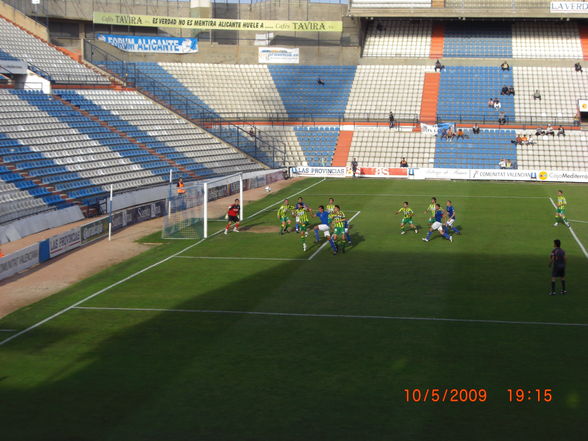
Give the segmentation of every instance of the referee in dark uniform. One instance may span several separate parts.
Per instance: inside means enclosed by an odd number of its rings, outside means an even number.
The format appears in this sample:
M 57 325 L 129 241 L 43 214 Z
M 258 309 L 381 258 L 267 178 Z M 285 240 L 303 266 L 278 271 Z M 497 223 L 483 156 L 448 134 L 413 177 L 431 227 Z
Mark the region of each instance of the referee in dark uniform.
M 556 295 L 556 279 L 559 278 L 561 282 L 561 294 L 563 295 L 567 294 L 566 288 L 565 273 L 566 265 L 567 261 L 566 257 L 565 252 L 561 247 L 561 241 L 557 238 L 554 242 L 554 248 L 550 255 L 550 261 L 549 265 L 552 269 L 551 291 L 550 291 L 549 295 Z

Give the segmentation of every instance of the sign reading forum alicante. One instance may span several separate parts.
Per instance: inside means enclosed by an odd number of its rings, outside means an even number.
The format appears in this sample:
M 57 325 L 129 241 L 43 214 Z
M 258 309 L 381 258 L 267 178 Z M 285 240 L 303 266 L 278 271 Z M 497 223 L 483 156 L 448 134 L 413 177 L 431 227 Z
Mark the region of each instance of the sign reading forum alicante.
M 550 9 L 550 13 L 579 13 L 588 14 L 588 3 L 584 2 L 551 2 Z
M 125 14 L 98 12 L 93 12 L 93 23 L 104 24 L 149 27 L 166 27 L 208 30 L 230 30 L 253 31 L 276 31 L 299 32 L 342 32 L 342 21 L 296 21 L 266 20 L 249 20 L 206 18 L 189 18 L 167 17 Z

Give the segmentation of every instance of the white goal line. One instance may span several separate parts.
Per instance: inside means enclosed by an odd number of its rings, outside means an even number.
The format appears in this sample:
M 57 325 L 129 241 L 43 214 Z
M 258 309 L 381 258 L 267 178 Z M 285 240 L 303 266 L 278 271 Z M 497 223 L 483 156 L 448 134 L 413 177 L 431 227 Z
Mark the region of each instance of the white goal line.
M 188 309 L 145 308 L 105 307 L 84 307 L 80 306 L 72 309 L 81 310 L 106 311 L 139 312 L 156 312 L 179 313 L 213 314 L 236 315 L 270 316 L 283 317 L 318 318 L 351 319 L 382 320 L 411 321 L 451 322 L 462 323 L 474 323 L 491 324 L 514 325 L 559 326 L 566 327 L 588 327 L 588 323 L 545 322 L 480 319 L 472 319 L 450 318 L 397 316 L 375 315 L 335 314 L 307 313 L 274 312 L 254 311 L 224 310 Z

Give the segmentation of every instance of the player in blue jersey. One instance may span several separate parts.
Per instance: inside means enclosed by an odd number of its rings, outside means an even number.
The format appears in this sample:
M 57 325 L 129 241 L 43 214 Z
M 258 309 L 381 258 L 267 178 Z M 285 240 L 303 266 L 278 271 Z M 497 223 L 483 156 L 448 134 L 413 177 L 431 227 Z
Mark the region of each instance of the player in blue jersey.
M 439 204 L 435 204 L 435 210 L 434 215 L 433 222 L 426 237 L 426 238 L 421 239 L 427 243 L 430 239 L 434 231 L 436 230 L 444 237 L 448 240 L 452 242 L 452 237 L 444 230 L 443 225 L 443 221 L 445 216 L 445 212 L 441 208 Z
M 314 216 L 320 219 L 320 223 L 314 227 L 315 241 L 317 244 L 320 240 L 320 232 L 323 232 L 324 236 L 327 239 L 334 253 L 337 251 L 336 244 L 329 239 L 331 239 L 330 226 L 330 213 L 326 211 L 323 205 L 320 205 L 317 211 Z
M 447 200 L 446 205 L 446 211 L 447 217 L 445 225 L 448 231 L 451 230 L 457 234 L 461 234 L 460 232 L 454 225 L 456 219 L 455 214 L 455 209 L 453 205 L 451 200 Z

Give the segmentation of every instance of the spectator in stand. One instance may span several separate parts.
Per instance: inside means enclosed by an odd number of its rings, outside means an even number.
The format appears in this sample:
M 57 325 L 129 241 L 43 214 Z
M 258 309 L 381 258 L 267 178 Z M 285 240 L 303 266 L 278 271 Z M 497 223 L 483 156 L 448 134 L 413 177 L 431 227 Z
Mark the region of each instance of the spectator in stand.
M 480 134 L 480 128 L 478 124 L 476 122 L 472 128 L 473 135 L 474 134 Z
M 580 63 L 578 62 L 576 63 L 575 63 L 574 67 L 576 72 L 583 72 L 583 69 Z
M 320 86 L 325 86 L 325 82 L 319 77 L 318 76 L 317 83 Z
M 409 166 L 405 158 L 403 157 L 400 162 L 400 167 L 403 168 L 408 168 Z
M 391 130 L 394 126 L 395 122 L 395 118 L 392 111 L 389 114 L 389 127 Z
M 501 95 L 508 95 L 508 88 L 506 85 L 502 87 L 501 91 Z
M 491 98 L 489 99 L 487 104 L 488 108 L 490 108 L 494 107 L 494 98 Z
M 535 92 L 533 96 L 534 100 L 542 100 L 541 95 L 538 89 L 536 90 L 535 91 Z
M 523 134 L 521 138 L 521 145 L 528 145 L 529 141 L 529 139 L 526 134 Z
M 544 129 L 540 127 L 539 126 L 536 130 L 535 136 L 537 136 L 537 137 L 545 135 L 546 133 Z
M 502 169 L 506 168 L 506 163 L 505 159 L 501 159 L 499 162 L 499 168 Z
M 558 137 L 560 136 L 564 136 L 564 137 L 566 136 L 565 131 L 565 129 L 560 125 L 558 129 L 557 135 Z
M 464 139 L 465 136 L 463 131 L 462 128 L 459 128 L 457 131 L 457 133 L 456 138 L 459 139 Z
M 509 86 L 507 95 L 514 96 L 515 94 L 514 86 L 510 85 L 512 86 Z
M 437 59 L 436 63 L 435 61 L 435 66 L 434 68 L 435 72 L 439 71 L 440 73 L 443 67 L 443 66 L 439 60 Z
M 494 101 L 494 109 L 496 110 L 500 110 L 501 108 L 501 103 L 499 99 L 497 98 L 495 98 Z
M 498 122 L 501 126 L 502 125 L 506 124 L 506 113 L 504 112 L 500 112 L 499 115 Z
M 517 145 L 522 145 L 522 137 L 519 135 L 517 135 L 515 139 L 516 140 L 512 140 L 511 143 L 513 143 Z
M 505 168 L 510 169 L 512 168 L 512 163 L 510 159 L 507 159 L 505 164 Z
M 376 30 L 379 32 L 382 32 L 384 28 L 383 27 L 381 23 L 379 21 L 376 26 Z
M 545 133 L 546 135 L 555 136 L 555 132 L 551 124 L 548 124 L 547 129 L 546 127 Z
M 446 134 L 446 138 L 452 142 L 455 135 L 455 134 L 451 127 L 449 129 L 448 127 Z
M 510 68 L 509 64 L 505 61 L 501 64 L 500 68 L 501 66 L 502 71 L 509 71 L 510 69 Z
M 255 129 L 254 127 L 250 127 L 249 132 L 248 132 L 250 136 L 254 138 L 255 136 Z

